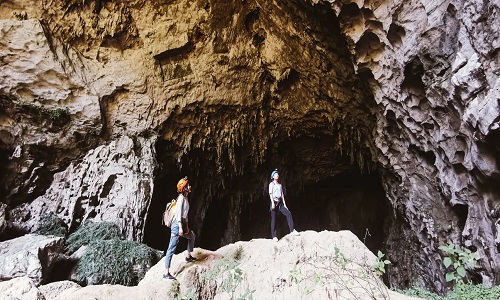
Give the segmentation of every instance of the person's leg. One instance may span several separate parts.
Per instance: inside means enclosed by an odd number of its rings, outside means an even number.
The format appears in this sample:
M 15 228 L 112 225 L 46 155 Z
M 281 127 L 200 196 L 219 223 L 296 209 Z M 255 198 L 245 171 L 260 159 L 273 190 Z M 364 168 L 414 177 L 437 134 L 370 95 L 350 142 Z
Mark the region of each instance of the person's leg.
M 165 263 L 166 275 L 168 275 L 172 257 L 175 251 L 176 247 L 178 243 L 179 237 L 178 233 L 179 231 L 178 223 L 174 222 L 173 224 L 172 222 L 171 235 L 169 245 L 167 250 L 166 253 Z
M 294 229 L 294 225 L 293 218 L 291 213 L 288 209 L 281 205 L 279 209 L 280 209 L 281 214 L 282 214 L 286 217 L 290 232 L 292 232 Z
M 273 239 L 277 237 L 276 228 L 276 212 L 277 206 L 273 211 L 271 208 L 271 231 L 272 237 Z
M 192 254 L 196 237 L 195 233 L 191 230 L 190 230 L 188 234 L 184 235 L 184 237 L 188 240 L 187 251 L 187 255 L 186 259 L 191 259 L 193 258 Z

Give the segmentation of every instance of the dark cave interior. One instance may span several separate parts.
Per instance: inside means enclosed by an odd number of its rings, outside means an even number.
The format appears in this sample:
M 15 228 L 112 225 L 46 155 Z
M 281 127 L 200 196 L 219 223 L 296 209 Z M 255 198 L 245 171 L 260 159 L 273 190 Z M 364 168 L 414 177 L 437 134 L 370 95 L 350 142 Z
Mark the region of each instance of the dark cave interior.
M 157 155 L 160 168 L 157 175 L 151 206 L 147 217 L 144 242 L 154 248 L 164 250 L 168 247 L 169 229 L 160 223 L 165 204 L 177 195 L 175 188 L 177 181 L 185 175 L 189 177 L 193 190 L 190 196 L 190 226 L 197 235 L 195 246 L 213 250 L 238 240 L 247 241 L 256 238 L 271 238 L 270 225 L 269 202 L 267 191 L 271 172 L 275 167 L 279 169 L 288 207 L 292 213 L 297 231 L 350 230 L 374 252 L 383 248 L 385 236 L 384 227 L 390 207 L 385 195 L 380 176 L 376 171 L 369 172 L 350 162 L 349 157 L 339 157 L 326 149 L 331 141 L 331 137 L 315 138 L 302 138 L 284 142 L 268 156 L 262 164 L 238 176 L 233 177 L 213 174 L 213 166 L 203 153 L 198 150 L 191 151 L 184 158 L 183 168 L 179 172 L 172 154 L 172 144 L 161 139 L 157 144 Z M 280 238 L 289 233 L 285 217 L 278 214 L 277 222 L 278 234 Z M 313 148 L 315 153 L 321 153 L 321 166 L 318 166 L 317 157 L 307 157 L 303 154 Z M 181 239 L 176 252 L 185 250 L 186 241 Z M 196 172 L 188 171 L 191 166 L 196 166 Z M 302 161 L 297 162 L 296 156 L 301 156 Z M 325 161 L 329 156 L 331 161 Z

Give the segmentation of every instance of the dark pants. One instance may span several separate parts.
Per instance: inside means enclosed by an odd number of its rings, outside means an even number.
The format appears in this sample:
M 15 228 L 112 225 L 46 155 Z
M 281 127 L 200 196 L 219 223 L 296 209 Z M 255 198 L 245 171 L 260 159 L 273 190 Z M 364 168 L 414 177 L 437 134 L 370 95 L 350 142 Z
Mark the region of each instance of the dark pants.
M 273 238 L 277 237 L 276 228 L 276 211 L 279 210 L 279 212 L 287 218 L 287 221 L 290 232 L 294 231 L 294 224 L 291 212 L 288 209 L 284 207 L 282 203 L 278 203 L 280 204 L 276 205 L 274 210 L 271 209 L 271 233 Z

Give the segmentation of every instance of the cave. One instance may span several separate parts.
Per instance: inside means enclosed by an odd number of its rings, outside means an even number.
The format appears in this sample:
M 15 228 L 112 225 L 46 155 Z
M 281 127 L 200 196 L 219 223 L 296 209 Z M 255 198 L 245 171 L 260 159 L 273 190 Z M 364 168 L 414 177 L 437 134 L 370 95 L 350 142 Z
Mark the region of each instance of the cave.
M 214 250 L 239 240 L 248 241 L 255 238 L 271 238 L 268 190 L 271 170 L 278 168 L 284 189 L 287 204 L 293 216 L 297 231 L 350 230 L 374 253 L 384 248 L 385 228 L 390 207 L 382 186 L 380 174 L 366 166 L 361 167 L 347 155 L 340 155 L 331 149 L 332 137 L 324 136 L 315 138 L 304 137 L 294 140 L 284 141 L 269 151 L 263 162 L 236 176 L 215 174 L 215 164 L 206 158 L 211 156 L 198 150 L 188 154 L 180 164 L 175 158 L 172 144 L 164 140 L 158 141 L 156 148 L 159 168 L 150 209 L 147 217 L 144 242 L 155 249 L 166 250 L 169 238 L 169 229 L 161 224 L 160 220 L 166 203 L 177 196 L 175 188 L 178 180 L 187 175 L 193 188 L 190 197 L 190 226 L 198 236 L 194 246 Z M 289 233 L 285 217 L 278 213 L 277 222 L 277 231 L 280 238 Z M 185 250 L 186 241 L 181 238 L 177 252 Z
M 156 159 L 159 165 L 155 178 L 153 195 L 146 221 L 143 242 L 154 248 L 164 250 L 168 247 L 169 230 L 160 222 L 166 203 L 177 196 L 175 186 L 180 177 L 188 176 L 192 189 L 190 197 L 190 226 L 197 235 L 195 246 L 212 250 L 237 241 L 271 237 L 268 188 L 271 171 L 278 168 L 284 189 L 287 205 L 292 213 L 297 231 L 350 230 L 374 252 L 384 249 L 385 229 L 390 206 L 382 184 L 382 176 L 372 157 L 369 144 L 374 118 L 372 108 L 377 107 L 369 86 L 374 78 L 362 70 L 357 74 L 353 68 L 345 36 L 341 33 L 339 20 L 329 5 L 323 2 L 313 5 L 298 0 L 285 3 L 234 4 L 239 12 L 235 27 L 240 29 L 239 33 L 228 36 L 221 33 L 231 22 L 224 13 L 226 6 L 212 9 L 217 31 L 210 49 L 223 56 L 228 51 L 215 51 L 215 46 L 230 49 L 232 44 L 244 40 L 255 48 L 247 54 L 259 56 L 283 67 L 277 72 L 265 65 L 256 70 L 245 66 L 235 65 L 236 74 L 251 88 L 252 101 L 243 106 L 234 98 L 221 103 L 200 106 L 203 102 L 174 108 L 173 114 L 162 123 L 156 146 Z M 280 39 L 291 46 L 281 49 L 281 56 L 265 57 L 270 41 Z M 277 228 L 279 238 L 288 234 L 286 219 L 278 213 Z M 363 47 L 379 39 L 374 35 L 369 35 L 358 46 Z M 290 33 L 297 30 L 309 33 L 309 38 L 299 39 Z M 185 242 L 181 238 L 177 253 L 185 249 Z M 230 64 L 228 57 L 224 56 L 222 65 Z M 188 55 L 194 55 L 198 49 L 192 48 Z M 220 83 L 216 79 L 216 88 L 224 88 Z M 283 26 L 289 29 L 279 31 Z

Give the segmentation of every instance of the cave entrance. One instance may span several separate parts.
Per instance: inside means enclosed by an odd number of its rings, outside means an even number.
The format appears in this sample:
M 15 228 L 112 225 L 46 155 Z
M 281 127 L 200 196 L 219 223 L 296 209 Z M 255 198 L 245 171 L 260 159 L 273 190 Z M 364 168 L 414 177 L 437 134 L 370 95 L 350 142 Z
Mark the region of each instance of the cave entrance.
M 317 231 L 328 230 L 350 230 L 373 252 L 382 249 L 385 238 L 384 225 L 389 211 L 389 205 L 382 184 L 381 176 L 375 171 L 368 172 L 352 162 L 348 157 L 340 157 L 331 147 L 332 137 L 310 138 L 305 137 L 282 143 L 266 157 L 264 162 L 238 175 L 214 175 L 215 165 L 199 150 L 189 152 L 185 158 L 180 172 L 167 141 L 159 141 L 157 145 L 157 156 L 160 167 L 156 179 L 153 197 L 146 223 L 144 242 L 154 248 L 163 250 L 167 248 L 170 234 L 169 229 L 161 225 L 161 219 L 165 204 L 177 195 L 175 188 L 177 181 L 185 175 L 189 176 L 193 191 L 190 197 L 190 225 L 197 235 L 195 246 L 211 250 L 239 240 L 250 240 L 256 238 L 271 238 L 270 225 L 269 200 L 267 192 L 271 171 L 276 167 L 280 170 L 281 181 L 284 186 L 287 204 L 292 213 L 298 231 L 313 230 Z M 284 215 L 278 214 L 277 222 L 278 234 L 280 238 L 289 233 Z M 186 244 L 181 238 L 176 252 L 186 250 Z M 188 174 L 186 170 L 196 170 Z

